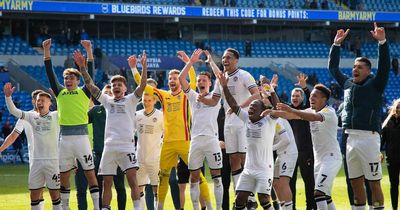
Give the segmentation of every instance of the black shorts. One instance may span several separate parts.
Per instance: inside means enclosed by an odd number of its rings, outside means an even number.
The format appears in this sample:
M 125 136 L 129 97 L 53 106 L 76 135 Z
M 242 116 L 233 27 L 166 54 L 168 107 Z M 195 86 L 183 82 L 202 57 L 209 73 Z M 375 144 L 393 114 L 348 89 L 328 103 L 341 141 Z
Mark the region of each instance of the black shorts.
M 184 184 L 189 183 L 190 173 L 187 165 L 180 157 L 179 160 L 177 167 L 177 170 L 178 184 Z
M 190 173 L 190 172 L 186 163 L 180 158 L 179 157 L 179 161 L 177 166 L 177 170 L 178 184 L 184 184 L 189 183 Z M 201 172 L 204 176 L 204 167 L 201 168 Z

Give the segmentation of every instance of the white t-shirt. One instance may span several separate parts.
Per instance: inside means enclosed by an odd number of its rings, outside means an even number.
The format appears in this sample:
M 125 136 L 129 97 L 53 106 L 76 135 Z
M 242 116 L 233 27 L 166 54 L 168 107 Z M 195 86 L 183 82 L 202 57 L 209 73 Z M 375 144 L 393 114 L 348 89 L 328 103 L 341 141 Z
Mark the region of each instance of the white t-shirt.
M 136 130 L 135 125 L 135 118 L 136 106 L 140 99 L 141 98 L 134 93 L 132 93 L 122 98 L 117 100 L 112 97 L 105 94 L 100 94 L 97 99 L 106 109 L 105 139 L 104 146 L 134 146 L 134 131 Z
M 261 171 L 265 171 L 273 168 L 273 150 L 272 148 L 275 131 L 277 120 L 268 116 L 263 118 L 257 122 L 253 123 L 249 120 L 248 112 L 244 109 L 240 109 L 237 114 L 240 119 L 245 123 L 246 129 L 247 149 L 246 158 L 244 166 L 245 169 Z
M 54 159 L 58 159 L 58 154 L 59 134 L 60 130 L 58 120 L 58 115 L 57 111 L 50 112 L 46 115 L 42 116 L 41 117 L 39 113 L 30 111 L 25 113 L 23 110 L 21 119 L 25 120 L 31 125 L 33 136 L 31 143 L 33 144 L 32 149 L 32 154 L 30 154 L 31 158 L 36 160 L 41 159 L 45 160 Z M 28 135 L 27 133 L 27 138 L 29 138 Z
M 280 153 L 286 152 L 286 154 L 291 154 L 298 153 L 294 135 L 290 124 L 287 120 L 282 118 L 278 118 L 278 121 L 276 127 L 276 131 L 274 139 L 274 147 L 276 147 L 277 154 L 282 154 Z
M 188 98 L 191 110 L 192 125 L 191 136 L 192 139 L 200 135 L 204 136 L 208 136 L 218 138 L 218 128 L 217 119 L 219 111 L 220 106 L 216 105 L 217 106 L 208 106 L 202 103 L 197 101 L 197 97 L 199 94 L 190 88 L 184 92 Z M 205 98 L 211 98 L 213 94 L 208 94 Z
M 14 130 L 19 134 L 21 134 L 24 130 L 26 136 L 28 148 L 29 159 L 32 159 L 33 149 L 33 134 L 32 127 L 28 121 L 22 119 L 18 119 L 15 125 Z M 31 111 L 29 112 L 33 112 L 35 111 Z
M 233 72 L 229 74 L 229 79 L 227 85 L 229 90 L 231 94 L 239 105 L 249 98 L 251 96 L 250 91 L 253 87 L 257 87 L 256 83 L 252 75 L 246 71 L 241 69 L 238 69 Z M 243 126 L 243 122 L 233 113 L 229 115 L 226 115 L 225 120 L 225 126 Z M 217 79 L 214 91 L 214 95 L 219 96 L 223 96 L 223 90 Z M 227 110 L 230 108 L 228 103 L 224 103 L 224 109 Z M 244 110 L 248 110 L 246 107 Z
M 142 110 L 136 112 L 136 125 L 138 140 L 137 147 L 137 151 L 139 164 L 144 163 L 158 163 L 160 160 L 160 156 L 162 140 L 163 130 L 163 114 L 160 110 L 154 109 L 152 112 L 147 114 Z
M 340 150 L 339 144 L 337 140 L 337 128 L 338 121 L 335 110 L 331 107 L 327 106 L 321 110 L 317 113 L 321 115 L 323 119 L 323 122 L 317 121 L 310 122 L 310 127 L 312 138 L 314 154 L 315 160 L 320 160 L 326 155 L 332 153 L 339 156 L 341 155 Z M 316 111 L 310 108 L 306 111 L 316 113 Z

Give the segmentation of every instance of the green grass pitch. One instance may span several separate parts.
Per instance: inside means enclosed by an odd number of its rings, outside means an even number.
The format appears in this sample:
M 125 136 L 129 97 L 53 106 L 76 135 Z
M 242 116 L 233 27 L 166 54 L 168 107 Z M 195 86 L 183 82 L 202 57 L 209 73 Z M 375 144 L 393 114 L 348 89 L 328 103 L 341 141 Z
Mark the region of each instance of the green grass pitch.
M 28 165 L 0 165 L 0 210 L 25 210 L 30 209 L 30 203 L 28 187 Z M 339 173 L 335 180 L 332 197 L 338 210 L 343 210 L 350 209 L 349 203 L 347 197 L 347 190 L 343 168 Z M 383 163 L 383 173 L 382 186 L 385 198 L 385 205 L 387 209 L 391 209 L 389 189 L 390 190 L 389 178 L 387 174 L 386 166 Z M 304 185 L 299 175 L 297 186 L 297 209 L 301 210 L 305 208 Z M 73 186 L 71 191 L 70 206 L 72 210 L 77 209 L 76 191 Z M 168 210 L 172 210 L 174 209 L 170 195 L 168 193 L 164 209 Z M 51 200 L 46 190 L 45 195 L 45 210 L 51 210 Z M 189 187 L 187 187 L 186 194 L 186 200 L 185 209 L 192 209 L 190 200 Z M 117 210 L 116 194 L 114 190 L 113 195 L 112 208 Z M 209 174 L 206 174 L 209 182 L 210 192 L 212 195 L 212 183 Z M 132 209 L 132 203 L 129 198 L 127 201 L 127 209 Z M 88 192 L 88 209 L 92 208 L 90 196 Z M 231 189 L 231 200 L 233 203 L 234 196 Z M 127 193 L 129 196 L 129 187 L 127 187 Z M 72 179 L 70 183 L 74 183 Z M 215 198 L 211 195 L 213 200 Z

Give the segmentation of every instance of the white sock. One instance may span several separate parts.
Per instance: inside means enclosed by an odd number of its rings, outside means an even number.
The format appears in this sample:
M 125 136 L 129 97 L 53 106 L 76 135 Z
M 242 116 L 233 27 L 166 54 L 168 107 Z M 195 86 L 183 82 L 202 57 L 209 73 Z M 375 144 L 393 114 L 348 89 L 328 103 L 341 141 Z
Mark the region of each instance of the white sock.
M 154 209 L 156 210 L 158 205 L 158 196 L 157 192 L 153 192 L 154 196 Z
M 53 204 L 52 206 L 52 210 L 62 210 L 62 208 L 61 203 L 56 205 Z
M 45 204 L 44 199 L 41 199 L 39 204 L 39 208 L 40 210 L 44 210 L 45 208 L 44 209 Z
M 100 210 L 99 201 L 100 197 L 99 192 L 99 188 L 96 184 L 95 186 L 93 186 L 89 188 L 93 203 L 93 206 L 94 210 Z
M 291 201 L 285 201 L 283 206 L 283 210 L 292 210 L 293 208 L 293 202 Z
M 63 210 L 69 210 L 69 203 L 70 193 L 70 189 L 66 189 L 62 187 L 60 190 L 60 195 L 61 199 L 62 207 Z
M 369 210 L 373 210 L 375 208 L 371 205 L 367 206 L 369 207 Z
M 265 204 L 260 204 L 263 209 L 266 210 L 274 210 L 274 209 L 271 203 L 269 201 Z
M 199 202 L 200 190 L 199 186 L 199 182 L 195 182 L 193 183 L 194 182 L 190 183 L 190 192 L 193 208 L 194 210 L 198 210 L 200 209 L 199 204 L 200 206 Z
M 240 170 L 233 171 L 232 174 L 233 184 L 234 190 L 236 193 L 236 187 L 238 183 L 239 178 L 242 171 L 242 169 L 238 169 Z
M 52 210 L 62 210 L 61 200 L 60 198 L 56 200 L 53 200 L 52 202 Z M 43 203 L 42 201 L 41 203 Z
M 321 195 L 313 197 L 315 198 L 315 200 L 317 207 L 318 210 L 328 210 L 328 204 L 327 206 L 326 196 L 324 195 Z
M 37 201 L 31 201 L 31 208 L 29 209 L 34 210 L 40 210 L 40 206 L 39 203 L 40 205 L 40 200 L 35 200 Z
M 384 209 L 384 205 L 379 205 L 381 206 L 377 206 L 372 209 L 376 210 L 380 210 Z
M 214 187 L 214 192 L 216 203 L 216 210 L 220 210 L 222 209 L 223 195 L 223 187 L 222 180 L 221 176 L 215 176 L 217 177 L 213 177 Z
M 331 198 L 332 197 L 328 197 L 327 201 L 328 209 L 329 210 L 336 210 L 335 206 Z
M 248 201 L 255 202 L 256 202 L 255 194 L 254 193 L 250 193 L 249 198 L 248 196 Z
M 138 200 L 133 200 L 133 202 L 134 210 L 141 210 L 144 208 L 141 208 L 141 203 L 140 199 Z
M 356 206 L 355 204 L 354 209 L 355 210 L 366 210 L 366 209 L 365 205 L 360 206 Z
M 325 200 L 321 201 L 316 202 L 317 205 L 317 209 L 320 210 L 328 210 L 328 208 L 327 204 Z

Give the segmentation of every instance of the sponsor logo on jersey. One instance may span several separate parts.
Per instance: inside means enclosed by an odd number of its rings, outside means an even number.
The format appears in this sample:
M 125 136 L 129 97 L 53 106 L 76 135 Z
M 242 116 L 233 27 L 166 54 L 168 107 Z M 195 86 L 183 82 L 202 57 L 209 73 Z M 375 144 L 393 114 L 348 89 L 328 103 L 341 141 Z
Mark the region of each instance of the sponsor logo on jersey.
M 73 91 L 67 91 L 63 92 L 62 96 L 63 95 L 77 95 L 78 93 L 79 92 L 75 90 Z

